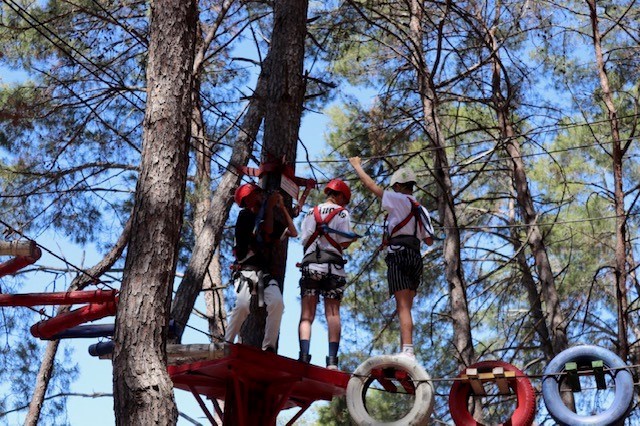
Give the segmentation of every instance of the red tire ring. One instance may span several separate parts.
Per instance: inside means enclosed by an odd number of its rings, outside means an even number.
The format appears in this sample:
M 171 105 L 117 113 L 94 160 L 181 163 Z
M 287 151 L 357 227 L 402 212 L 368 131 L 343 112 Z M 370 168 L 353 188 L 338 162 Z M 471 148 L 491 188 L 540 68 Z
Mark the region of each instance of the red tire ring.
M 469 366 L 469 368 L 476 368 L 480 372 L 490 372 L 495 367 L 502 367 L 506 371 L 512 371 L 516 373 L 515 386 L 515 390 L 513 386 L 513 381 L 509 381 L 509 386 L 515 391 L 517 398 L 517 407 L 510 419 L 502 425 L 510 425 L 527 426 L 532 425 L 535 416 L 536 404 L 536 397 L 534 389 L 529 380 L 519 369 L 510 364 L 500 361 L 482 361 Z M 450 413 L 456 426 L 481 426 L 481 423 L 474 419 L 468 408 L 468 401 L 469 397 L 472 393 L 472 389 L 469 382 L 461 381 L 455 381 L 451 389 L 449 396 L 449 405 Z

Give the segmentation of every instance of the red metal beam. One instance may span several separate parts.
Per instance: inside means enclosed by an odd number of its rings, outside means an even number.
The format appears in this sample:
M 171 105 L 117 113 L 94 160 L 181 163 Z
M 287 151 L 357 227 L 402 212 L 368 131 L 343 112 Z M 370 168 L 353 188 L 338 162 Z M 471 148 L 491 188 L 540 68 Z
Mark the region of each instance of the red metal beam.
M 200 396 L 193 387 L 189 387 L 194 397 L 200 406 L 206 416 L 211 423 L 213 425 L 219 426 L 218 425 L 213 416 L 206 406 L 204 402 Z
M 168 369 L 176 388 L 198 393 L 212 399 L 225 399 L 224 425 L 243 426 L 275 426 L 275 417 L 280 410 L 297 406 L 305 410 L 316 400 L 330 400 L 335 396 L 340 396 L 345 394 L 350 375 L 344 372 L 326 369 L 243 345 L 229 345 L 225 358 L 178 365 L 170 365 Z M 259 404 L 255 403 L 257 397 Z
M 90 304 L 76 310 L 64 313 L 50 319 L 39 322 L 33 325 L 30 330 L 32 335 L 37 338 L 50 339 L 55 335 L 63 331 L 89 321 L 93 321 L 111 315 L 115 315 L 116 311 L 116 302 L 111 302 Z
M 17 294 L 0 294 L 0 306 L 25 306 L 48 305 L 69 305 L 83 303 L 105 303 L 115 301 L 117 290 L 95 290 L 93 291 L 75 291 L 63 292 L 41 293 Z
M 306 411 L 310 406 L 312 402 L 308 402 L 300 407 L 300 409 L 289 421 L 286 425 L 287 426 L 292 426 Z

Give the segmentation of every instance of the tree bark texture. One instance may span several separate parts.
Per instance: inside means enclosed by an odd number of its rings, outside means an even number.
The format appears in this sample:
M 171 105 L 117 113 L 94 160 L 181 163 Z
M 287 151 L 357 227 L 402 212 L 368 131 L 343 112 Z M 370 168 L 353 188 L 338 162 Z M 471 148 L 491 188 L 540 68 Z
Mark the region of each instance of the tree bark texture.
M 445 234 L 443 250 L 445 273 L 446 278 L 449 285 L 454 346 L 458 363 L 462 368 L 475 362 L 476 357 L 471 334 L 471 323 L 466 292 L 466 285 L 461 263 L 461 243 L 455 208 L 453 189 L 448 161 L 445 149 L 445 142 L 437 112 L 438 103 L 436 93 L 432 83 L 431 75 L 426 63 L 422 46 L 423 30 L 423 8 L 420 0 L 411 0 L 410 37 L 411 59 L 417 75 L 418 91 L 421 99 L 424 117 L 426 133 L 434 150 L 434 171 L 438 189 L 437 201 L 439 214 L 442 222 Z
M 224 301 L 224 295 L 221 277 L 222 277 L 219 250 L 216 250 L 213 257 L 203 284 L 204 296 L 209 328 L 209 332 L 213 337 L 213 341 L 217 340 L 216 338 L 225 334 L 226 316 L 226 311 Z
M 616 343 L 619 355 L 625 361 L 629 354 L 628 328 L 629 320 L 627 288 L 627 278 L 628 274 L 626 262 L 626 215 L 624 203 L 623 176 L 622 160 L 627 148 L 622 146 L 620 138 L 620 126 L 617 109 L 614 102 L 606 69 L 602 45 L 602 35 L 599 29 L 596 0 L 587 0 L 590 16 L 595 57 L 602 94 L 601 95 L 608 112 L 612 142 L 612 160 L 614 183 L 614 206 L 616 215 L 615 230 L 616 237 L 615 250 L 615 283 L 618 306 L 618 338 Z
M 176 268 L 178 245 L 183 217 L 192 109 L 192 70 L 194 61 L 197 14 L 195 1 L 173 0 L 155 0 L 151 5 L 150 39 L 147 69 L 147 100 L 144 123 L 142 160 L 136 189 L 131 236 L 126 259 L 116 321 L 114 360 L 114 405 L 117 425 L 168 425 L 176 423 L 178 414 L 173 395 L 173 385 L 166 369 L 166 351 L 171 293 Z
M 544 301 L 545 321 L 550 332 L 545 333 L 537 332 L 544 348 L 548 346 L 544 339 L 551 337 L 552 354 L 546 354 L 550 359 L 568 347 L 568 340 L 565 329 L 567 325 L 565 316 L 562 311 L 553 273 L 541 229 L 538 225 L 538 217 L 528 183 L 520 146 L 513 124 L 510 119 L 512 113 L 508 99 L 513 98 L 509 95 L 504 96 L 502 92 L 501 64 L 498 50 L 500 44 L 495 35 L 495 26 L 487 34 L 487 43 L 493 52 L 492 59 L 492 93 L 493 107 L 496 112 L 502 141 L 510 162 L 510 169 L 518 207 L 527 226 L 527 241 L 532 251 L 540 283 L 542 296 Z M 528 290 L 532 311 L 536 313 L 540 303 L 532 300 L 534 289 L 529 281 L 523 281 Z M 507 92 L 511 92 L 511 87 L 506 87 Z M 523 266 L 522 259 L 518 261 Z M 537 324 L 539 319 L 534 318 Z
M 547 325 L 540 295 L 532 272 L 524 252 L 524 247 L 516 228 L 512 226 L 510 230 L 512 244 L 516 253 L 516 258 L 518 266 L 522 275 L 521 282 L 526 291 L 530 307 L 531 322 L 536 333 L 540 341 L 541 348 L 545 356 L 548 360 L 552 359 L 555 355 L 553 348 L 552 341 Z M 513 199 L 509 201 L 510 205 L 509 210 L 509 225 L 516 225 L 515 214 L 515 203 Z
M 445 274 L 449 287 L 449 292 L 451 307 L 451 317 L 453 321 L 453 342 L 456 352 L 456 357 L 461 367 L 467 366 L 475 362 L 475 352 L 471 335 L 471 319 L 469 315 L 469 306 L 467 301 L 466 286 L 460 256 L 460 232 L 458 228 L 449 164 L 445 149 L 445 141 L 443 136 L 437 111 L 438 105 L 436 93 L 432 83 L 431 74 L 426 64 L 422 41 L 423 37 L 423 8 L 420 0 L 411 0 L 410 41 L 409 45 L 412 64 L 417 74 L 418 92 L 421 99 L 427 137 L 434 148 L 434 171 L 438 188 L 438 209 L 445 234 L 443 251 Z
M 187 323 L 197 297 L 201 290 L 213 255 L 219 244 L 223 228 L 228 216 L 233 200 L 233 194 L 240 181 L 241 177 L 236 167 L 246 165 L 264 116 L 268 71 L 263 67 L 256 84 L 256 88 L 250 101 L 244 118 L 240 126 L 240 132 L 232 150 L 229 169 L 222 176 L 214 194 L 201 229 L 196 235 L 194 246 L 183 278 L 174 297 L 170 316 L 175 320 L 178 331 L 177 336 L 172 343 L 180 343 L 183 328 Z M 268 64 L 268 54 L 264 62 Z
M 308 4 L 308 0 L 279 0 L 275 2 L 274 21 L 269 58 L 267 65 L 269 72 L 266 105 L 263 146 L 261 158 L 263 162 L 270 160 L 281 160 L 290 165 L 295 165 L 298 137 L 302 114 L 306 86 L 303 72 Z M 267 311 L 263 309 L 257 311 L 253 308 L 241 331 L 242 341 L 253 346 L 261 346 L 264 332 L 264 321 Z M 281 288 L 284 283 L 288 238 L 278 244 L 270 254 L 271 275 L 279 281 Z M 265 179 L 265 189 L 269 192 L 276 190 L 280 187 L 280 174 L 268 174 Z M 285 195 L 285 203 L 290 206 L 291 198 Z

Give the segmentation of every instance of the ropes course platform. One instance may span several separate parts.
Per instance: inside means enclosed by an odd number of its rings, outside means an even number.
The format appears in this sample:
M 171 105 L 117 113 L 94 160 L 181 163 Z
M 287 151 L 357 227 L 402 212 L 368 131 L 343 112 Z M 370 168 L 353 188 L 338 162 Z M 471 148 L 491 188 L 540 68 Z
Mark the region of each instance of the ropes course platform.
M 293 424 L 314 401 L 323 400 L 330 401 L 334 397 L 344 395 L 351 375 L 344 372 L 332 370 L 305 363 L 241 344 L 232 344 L 225 347 L 225 356 L 219 359 L 169 366 L 168 370 L 175 387 L 192 393 L 211 422 L 216 425 L 214 418 L 205 405 L 200 395 L 204 395 L 212 401 L 219 417 L 223 419 L 223 424 L 244 426 L 263 425 L 275 425 L 278 413 L 284 409 L 301 407 L 288 424 Z M 225 400 L 225 409 L 223 414 L 216 400 Z

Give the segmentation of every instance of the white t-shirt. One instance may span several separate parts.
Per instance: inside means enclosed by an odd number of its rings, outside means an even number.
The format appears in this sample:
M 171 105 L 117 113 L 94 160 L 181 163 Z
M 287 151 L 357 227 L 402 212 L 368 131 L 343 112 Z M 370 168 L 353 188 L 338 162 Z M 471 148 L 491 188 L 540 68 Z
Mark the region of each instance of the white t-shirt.
M 334 216 L 328 224 L 330 228 L 343 232 L 352 233 L 349 213 L 347 210 L 343 210 Z M 307 215 L 302 222 L 300 238 L 304 247 L 316 229 L 316 223 L 314 215 L 314 208 Z M 341 256 L 340 252 L 332 245 L 330 244 L 324 236 L 318 236 L 305 251 L 304 255 L 314 252 L 318 246 L 322 250 L 333 253 Z M 321 218 L 324 219 L 334 210 L 340 208 L 339 205 L 331 203 L 323 203 L 318 206 Z M 320 264 L 312 263 L 308 265 L 309 270 L 325 273 L 329 272 L 328 271 L 329 264 Z M 347 276 L 342 266 L 331 264 L 331 273 L 340 276 Z M 338 244 L 351 241 L 351 239 L 335 233 L 329 233 L 330 237 L 335 240 Z
M 382 197 L 382 208 L 388 212 L 387 225 L 387 236 L 389 236 L 392 230 L 408 216 L 411 215 L 411 219 L 401 228 L 395 232 L 393 236 L 406 235 L 413 236 L 416 231 L 416 236 L 421 242 L 429 235 L 421 225 L 416 226 L 416 219 L 412 214 L 412 202 L 417 200 L 411 195 L 404 194 L 393 191 L 385 190 Z M 421 206 L 428 218 L 428 211 Z M 391 246 L 390 248 L 396 249 L 396 246 Z

